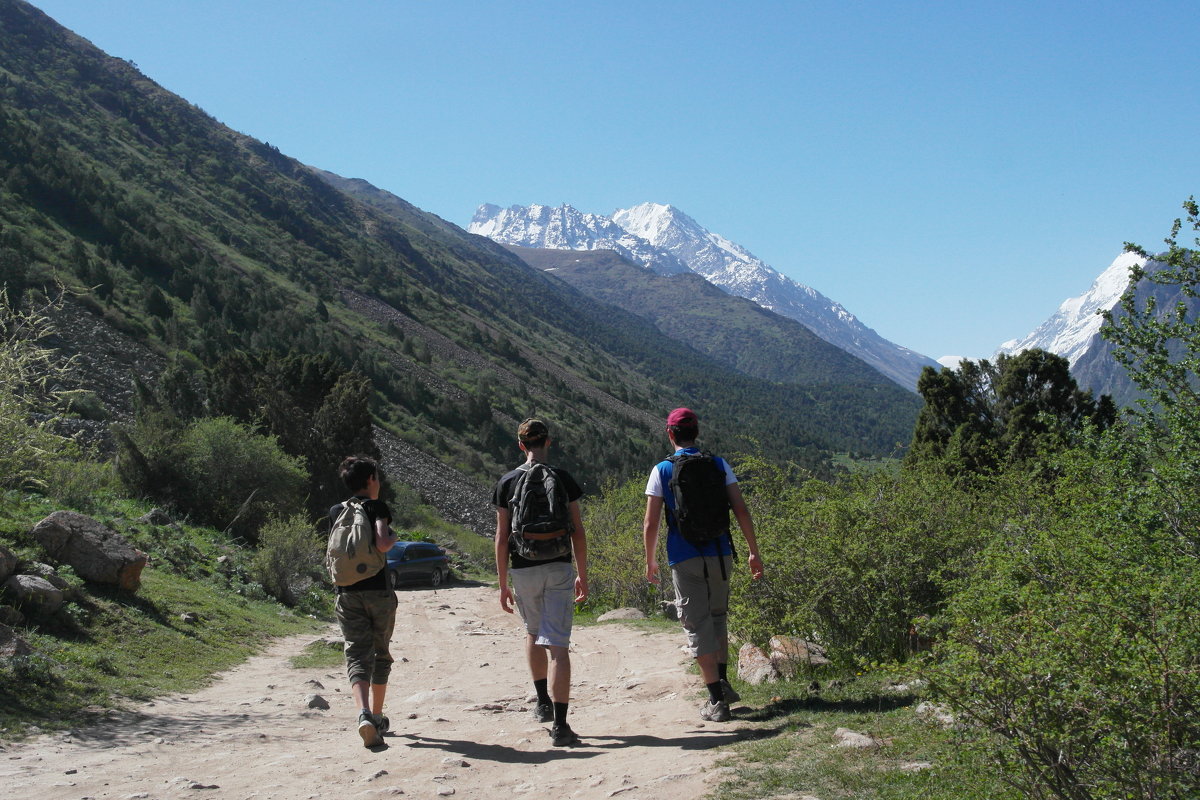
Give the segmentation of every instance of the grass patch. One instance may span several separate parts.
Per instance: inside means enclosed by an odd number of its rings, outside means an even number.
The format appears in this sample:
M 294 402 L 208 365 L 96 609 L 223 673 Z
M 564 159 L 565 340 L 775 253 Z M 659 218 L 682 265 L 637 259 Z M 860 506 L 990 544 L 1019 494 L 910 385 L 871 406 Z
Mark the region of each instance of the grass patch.
M 324 623 L 289 613 L 273 602 L 248 599 L 206 584 L 148 567 L 137 595 L 92 586 L 54 619 L 20 632 L 36 653 L 0 662 L 0 735 L 17 735 L 30 723 L 46 731 L 79 724 L 79 717 L 87 711 L 174 692 L 190 691 L 209 682 L 215 674 L 240 662 L 271 638 L 324 628 Z M 185 622 L 180 615 L 190 611 L 200 616 L 197 622 Z
M 306 646 L 303 653 L 290 659 L 290 666 L 295 669 L 323 669 L 339 667 L 344 664 L 344 651 L 342 642 L 325 639 L 319 639 Z
M 808 678 L 758 686 L 734 682 L 743 698 L 734 708 L 748 705 L 755 710 L 736 714 L 736 719 L 751 724 L 755 734 L 749 741 L 735 746 L 721 765 L 731 770 L 712 795 L 720 800 L 746 800 L 794 793 L 832 800 L 869 797 L 878 800 L 1016 800 L 1019 796 L 997 779 L 994 768 L 973 761 L 958 748 L 957 734 L 917 717 L 918 698 L 911 693 L 888 691 L 889 676 L 882 673 L 836 681 L 824 681 L 819 691 L 810 691 Z M 875 748 L 833 748 L 838 727 L 866 734 L 880 742 Z

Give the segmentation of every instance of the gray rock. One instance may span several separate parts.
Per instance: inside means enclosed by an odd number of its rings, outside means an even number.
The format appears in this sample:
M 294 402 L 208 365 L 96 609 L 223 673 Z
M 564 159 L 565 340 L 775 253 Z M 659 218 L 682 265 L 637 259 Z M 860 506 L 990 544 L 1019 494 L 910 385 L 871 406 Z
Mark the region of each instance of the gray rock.
M 669 620 L 678 622 L 679 616 L 678 608 L 674 602 L 668 602 L 664 601 L 659 605 L 664 616 Z
M 744 643 L 739 650 L 738 657 L 737 675 L 740 679 L 752 685 L 757 685 L 767 682 L 778 681 L 781 677 L 780 672 L 763 650 L 750 643 Z
M 147 562 L 147 556 L 133 547 L 117 532 L 90 517 L 72 511 L 56 511 L 35 526 L 31 533 L 55 560 L 68 564 L 85 580 L 114 585 L 124 590 L 134 592 L 140 587 L 140 573 Z
M 16 656 L 28 655 L 32 653 L 32 649 L 27 642 L 23 639 L 8 625 L 0 624 L 0 657 L 9 658 Z
M 39 576 L 27 575 L 12 575 L 4 582 L 3 586 L 6 596 L 12 598 L 18 607 L 26 612 L 38 615 L 51 615 L 60 609 L 64 601 L 63 592 L 47 580 Z
M 0 545 L 0 584 L 16 572 L 19 561 L 18 557 L 10 550 L 2 545 Z
M 599 622 L 614 620 L 641 620 L 646 618 L 645 614 L 638 609 L 627 607 L 612 610 L 605 613 L 597 618 Z
M 28 562 L 22 566 L 22 573 L 43 578 L 62 592 L 65 600 L 70 600 L 74 594 L 74 589 L 65 579 L 58 575 L 53 566 L 39 562 Z
M 871 748 L 879 745 L 879 741 L 869 735 L 857 732 L 844 728 L 839 727 L 835 731 L 834 735 L 835 741 L 834 747 L 847 748 Z
M 306 697 L 306 707 L 312 709 L 329 710 L 330 704 L 320 694 L 311 694 Z
M 196 624 L 200 622 L 202 618 L 198 613 L 190 611 L 181 613 L 179 618 L 183 622 L 190 624 Z

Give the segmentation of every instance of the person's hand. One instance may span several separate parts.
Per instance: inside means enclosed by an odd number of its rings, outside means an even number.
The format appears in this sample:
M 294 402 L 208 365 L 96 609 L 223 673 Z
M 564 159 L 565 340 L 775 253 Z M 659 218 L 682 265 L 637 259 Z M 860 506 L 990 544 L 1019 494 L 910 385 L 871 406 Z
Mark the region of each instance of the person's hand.
M 762 578 L 764 572 L 764 568 L 761 559 L 757 553 L 751 553 L 748 557 L 748 563 L 752 578 L 756 580 Z
M 511 587 L 505 586 L 500 589 L 500 605 L 503 611 L 507 613 L 513 613 L 513 609 L 514 599 Z
M 583 603 L 588 598 L 588 586 L 586 578 L 577 576 L 575 582 L 575 604 Z
M 660 582 L 659 570 L 656 558 L 651 558 L 647 559 L 646 572 L 646 579 L 651 583 L 657 586 Z

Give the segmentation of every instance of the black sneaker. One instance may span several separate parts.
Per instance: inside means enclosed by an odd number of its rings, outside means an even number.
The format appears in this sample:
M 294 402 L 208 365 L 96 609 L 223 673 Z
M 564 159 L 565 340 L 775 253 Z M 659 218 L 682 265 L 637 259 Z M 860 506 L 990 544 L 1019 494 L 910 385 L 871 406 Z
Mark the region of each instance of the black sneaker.
M 562 747 L 569 746 L 577 746 L 582 743 L 576 733 L 565 722 L 561 725 L 554 725 L 551 731 L 552 742 L 554 746 Z
M 532 713 L 533 718 L 539 723 L 551 722 L 554 718 L 554 711 L 552 703 L 539 703 L 536 706 Z
M 358 732 L 366 747 L 373 747 L 382 744 L 382 738 L 372 715 L 368 712 L 361 712 L 358 719 L 357 728 Z
M 741 699 L 739 694 L 731 685 L 727 679 L 721 679 L 720 683 L 724 699 L 727 705 L 737 702 Z
M 373 720 L 376 726 L 378 732 L 381 736 L 387 733 L 390 729 L 390 719 L 386 716 L 381 714 L 379 715 L 373 715 Z

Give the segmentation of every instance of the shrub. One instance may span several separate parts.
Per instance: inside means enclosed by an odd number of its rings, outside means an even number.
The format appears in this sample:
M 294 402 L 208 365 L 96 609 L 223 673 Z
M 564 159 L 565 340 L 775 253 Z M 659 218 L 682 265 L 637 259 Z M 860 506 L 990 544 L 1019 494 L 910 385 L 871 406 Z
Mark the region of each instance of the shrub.
M 324 542 L 313 526 L 300 515 L 271 519 L 259 530 L 259 544 L 250 564 L 250 577 L 263 587 L 268 594 L 289 606 L 297 606 L 310 590 L 322 587 Z
M 1003 492 L 1012 511 L 1001 533 L 982 556 L 978 570 L 960 586 L 939 622 L 944 631 L 927 674 L 933 687 L 962 716 L 996 735 L 985 747 L 1013 785 L 1032 798 L 1191 798 L 1200 790 L 1197 754 L 1200 742 L 1200 562 L 1161 520 L 1174 501 L 1143 482 L 1138 458 L 1118 452 L 1111 443 L 1097 455 L 1076 452 L 1066 459 L 1064 478 L 1051 488 L 1012 478 Z
M 932 468 L 854 474 L 833 485 L 813 479 L 796 486 L 781 470 L 761 462 L 746 463 L 755 478 L 747 494 L 765 567 L 765 579 L 751 582 L 746 570 L 734 570 L 731 621 L 739 638 L 763 643 L 777 633 L 815 638 L 825 646 L 831 658 L 846 665 L 903 660 L 911 653 L 911 626 L 916 619 L 935 613 L 946 596 L 946 580 L 961 573 L 978 544 L 980 529 L 978 503 L 956 487 L 950 478 Z
M 633 479 L 621 485 L 611 483 L 605 486 L 599 495 L 583 504 L 583 515 L 587 541 L 589 593 L 592 602 L 600 606 L 623 607 L 636 607 L 648 612 L 657 611 L 658 603 L 664 599 L 673 599 L 674 593 L 665 555 L 660 557 L 660 582 L 658 588 L 647 581 L 645 575 L 645 559 L 642 532 L 646 501 L 643 481 Z M 666 539 L 665 526 L 660 529 L 660 549 Z
M 294 512 L 300 505 L 305 476 L 300 459 L 285 455 L 273 437 L 255 434 L 251 429 L 228 418 L 206 418 L 180 426 L 175 417 L 159 412 L 147 412 L 118 434 L 119 453 L 118 466 L 123 481 L 133 491 L 174 506 L 192 518 L 254 542 L 259 528 L 269 516 Z

